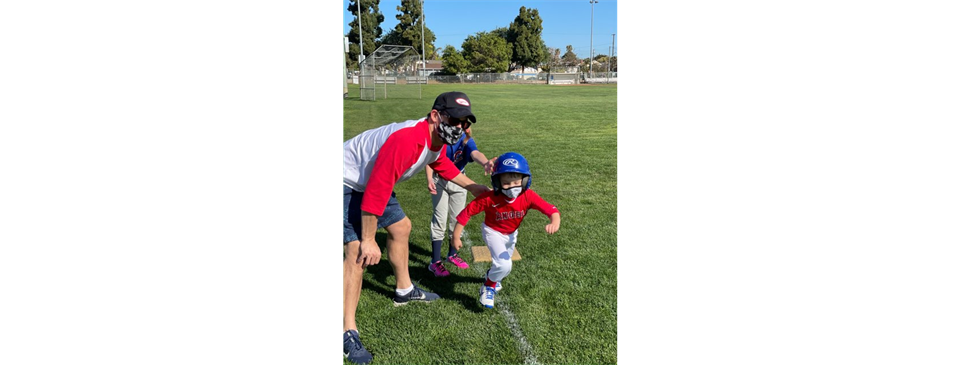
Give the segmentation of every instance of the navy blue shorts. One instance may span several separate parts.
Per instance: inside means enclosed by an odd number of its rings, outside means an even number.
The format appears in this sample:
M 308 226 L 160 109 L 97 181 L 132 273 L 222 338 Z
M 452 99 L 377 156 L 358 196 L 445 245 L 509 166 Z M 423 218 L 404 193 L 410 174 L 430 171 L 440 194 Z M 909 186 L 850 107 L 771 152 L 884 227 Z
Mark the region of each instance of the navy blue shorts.
M 362 235 L 361 226 L 361 221 L 362 213 L 360 208 L 363 196 L 363 192 L 357 192 L 346 186 L 343 186 L 344 195 L 343 202 L 343 227 L 344 244 L 353 241 L 359 241 Z M 384 228 L 398 222 L 406 217 L 396 198 L 395 193 L 391 193 L 391 196 L 382 215 L 377 218 L 377 228 Z

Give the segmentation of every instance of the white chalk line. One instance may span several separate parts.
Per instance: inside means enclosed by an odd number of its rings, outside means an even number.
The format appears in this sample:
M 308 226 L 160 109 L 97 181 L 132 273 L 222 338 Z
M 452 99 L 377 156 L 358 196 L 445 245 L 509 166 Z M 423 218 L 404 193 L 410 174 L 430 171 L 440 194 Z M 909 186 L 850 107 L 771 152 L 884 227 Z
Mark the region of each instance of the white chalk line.
M 522 332 L 515 316 L 509 309 L 506 303 L 499 302 L 494 305 L 498 310 L 506 319 L 508 327 L 518 343 L 518 349 L 524 357 L 524 364 L 540 365 L 534 352 Z M 465 229 L 462 233 L 462 241 L 465 247 L 473 246 Z M 477 274 L 485 275 L 485 272 L 476 265 L 471 266 Z

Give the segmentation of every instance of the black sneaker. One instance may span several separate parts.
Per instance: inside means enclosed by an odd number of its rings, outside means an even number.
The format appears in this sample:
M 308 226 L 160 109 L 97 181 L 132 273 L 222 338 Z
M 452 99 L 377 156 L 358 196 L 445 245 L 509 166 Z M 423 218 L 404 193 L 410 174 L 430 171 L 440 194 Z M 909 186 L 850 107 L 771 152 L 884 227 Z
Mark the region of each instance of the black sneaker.
M 396 306 L 404 305 L 411 302 L 418 301 L 427 302 L 431 302 L 439 298 L 439 295 L 425 291 L 414 285 L 413 290 L 406 295 L 402 296 L 395 293 L 394 304 Z
M 356 330 L 349 330 L 344 333 L 344 356 L 350 361 L 359 364 L 369 364 L 372 360 L 372 354 L 368 352 L 360 341 L 358 333 Z

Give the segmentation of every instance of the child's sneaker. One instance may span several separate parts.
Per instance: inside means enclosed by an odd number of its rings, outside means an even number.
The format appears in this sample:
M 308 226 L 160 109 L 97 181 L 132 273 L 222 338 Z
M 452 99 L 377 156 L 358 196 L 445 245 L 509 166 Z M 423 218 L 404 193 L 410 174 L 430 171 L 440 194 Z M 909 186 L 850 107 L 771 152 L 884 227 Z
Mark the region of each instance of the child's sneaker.
M 496 284 L 495 291 L 497 293 L 499 293 L 501 291 L 502 287 L 501 282 L 497 282 Z
M 450 275 L 450 273 L 443 265 L 441 261 L 436 261 L 438 262 L 433 263 L 428 266 L 428 269 L 437 277 L 445 277 L 449 275 Z
M 482 285 L 480 291 L 480 302 L 484 307 L 489 308 L 494 308 L 494 300 L 496 292 L 494 288 L 489 287 L 485 285 Z
M 462 259 L 457 255 L 455 255 L 447 257 L 447 261 L 451 262 L 459 268 L 461 269 L 465 269 L 469 268 L 469 265 Z

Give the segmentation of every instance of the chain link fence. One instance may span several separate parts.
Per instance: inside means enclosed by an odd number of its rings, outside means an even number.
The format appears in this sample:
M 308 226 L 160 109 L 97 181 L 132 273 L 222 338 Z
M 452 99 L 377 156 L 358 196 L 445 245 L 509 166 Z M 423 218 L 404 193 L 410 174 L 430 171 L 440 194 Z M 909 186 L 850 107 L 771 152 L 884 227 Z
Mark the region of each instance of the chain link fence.
M 526 74 L 496 73 L 474 73 L 454 75 L 441 75 L 435 74 L 427 76 L 427 84 L 466 84 L 470 83 L 477 84 L 545 84 L 549 83 L 554 84 L 562 84 L 557 81 L 559 75 L 564 75 L 563 79 L 566 80 L 570 74 L 553 74 L 544 72 L 535 74 L 530 73 Z M 617 83 L 617 72 L 594 72 L 592 73 L 580 73 L 573 77 L 572 84 L 581 84 L 585 83 L 596 84 Z M 347 78 L 353 83 L 359 83 L 358 76 L 353 74 L 353 78 Z

